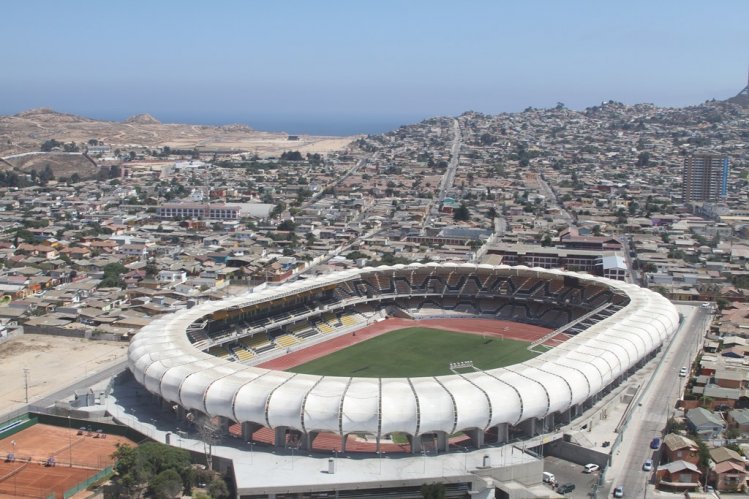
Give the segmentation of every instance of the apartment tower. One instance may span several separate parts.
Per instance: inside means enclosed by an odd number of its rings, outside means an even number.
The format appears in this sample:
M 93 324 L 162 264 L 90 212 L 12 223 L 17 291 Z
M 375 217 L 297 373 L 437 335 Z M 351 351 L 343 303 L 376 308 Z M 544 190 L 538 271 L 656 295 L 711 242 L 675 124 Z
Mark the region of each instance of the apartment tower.
M 682 198 L 684 203 L 695 201 L 701 201 L 714 202 L 726 196 L 729 165 L 728 158 L 709 154 L 695 154 L 685 159 L 683 170 Z

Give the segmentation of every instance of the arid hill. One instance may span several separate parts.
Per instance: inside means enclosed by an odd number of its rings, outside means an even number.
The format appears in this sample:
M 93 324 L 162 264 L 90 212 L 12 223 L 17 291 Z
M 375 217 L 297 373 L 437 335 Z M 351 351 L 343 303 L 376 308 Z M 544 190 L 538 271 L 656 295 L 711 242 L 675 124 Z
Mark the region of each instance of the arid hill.
M 10 116 L 0 116 L 0 158 L 6 158 L 11 155 L 39 151 L 42 143 L 52 139 L 65 143 L 74 142 L 82 145 L 93 139 L 124 152 L 135 149 L 144 148 L 152 149 L 167 146 L 173 149 L 211 151 L 238 151 L 256 153 L 261 156 L 274 156 L 288 150 L 323 153 L 342 149 L 356 137 L 324 137 L 302 135 L 291 139 L 285 132 L 266 132 L 256 131 L 245 125 L 231 125 L 217 126 L 161 123 L 151 115 L 142 114 L 131 117 L 122 122 L 96 120 L 71 114 L 61 113 L 48 109 L 34 109 Z

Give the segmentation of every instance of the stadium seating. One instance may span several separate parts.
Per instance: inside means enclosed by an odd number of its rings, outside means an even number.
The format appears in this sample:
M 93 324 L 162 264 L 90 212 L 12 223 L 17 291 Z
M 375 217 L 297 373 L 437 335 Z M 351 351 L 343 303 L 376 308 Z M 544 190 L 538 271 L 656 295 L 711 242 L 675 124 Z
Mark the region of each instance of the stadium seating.
M 309 324 L 306 321 L 300 322 L 290 325 L 286 326 L 286 331 L 290 334 L 296 334 L 307 329 L 309 329 Z
M 340 322 L 344 327 L 348 327 L 353 326 L 362 322 L 363 318 L 357 314 L 343 314 L 340 318 Z
M 197 343 L 201 341 L 206 341 L 210 339 L 209 335 L 207 333 L 203 328 L 199 330 L 191 330 L 186 333 L 192 344 L 193 343 Z
M 474 315 L 482 317 L 536 324 L 546 327 L 559 328 L 604 305 L 625 306 L 628 300 L 627 295 L 612 292 L 609 288 L 578 279 L 540 278 L 535 271 L 515 271 L 506 273 L 478 268 L 451 268 L 444 270 L 428 267 L 414 269 L 378 271 L 374 270 L 335 284 L 333 289 L 329 288 L 292 305 L 279 305 L 253 312 L 253 317 L 228 324 L 224 330 L 195 328 L 186 333 L 193 344 L 213 338 L 231 338 L 233 333 L 246 334 L 260 330 L 264 332 L 242 338 L 235 347 L 211 349 L 218 355 L 244 361 L 257 354 L 276 348 L 288 348 L 318 334 L 331 334 L 342 328 L 352 328 L 376 316 L 383 316 L 384 310 L 398 308 L 407 316 L 411 314 L 421 317 Z M 601 320 L 603 312 L 585 320 L 586 324 Z M 604 313 L 612 314 L 613 308 Z
M 296 333 L 295 336 L 303 340 L 319 334 L 319 332 L 316 328 L 309 327 L 309 328 L 302 331 Z
M 209 354 L 217 357 L 226 359 L 232 357 L 232 353 L 228 349 L 222 345 L 215 345 L 210 348 L 207 352 Z
M 250 360 L 256 356 L 253 352 L 246 349 L 240 345 L 234 345 L 229 347 L 232 353 L 234 354 L 238 361 L 243 362 Z
M 239 341 L 246 349 L 251 350 L 255 353 L 258 354 L 266 352 L 275 348 L 275 344 L 270 341 L 266 335 L 261 334 L 259 335 L 255 335 L 251 337 L 245 337 L 240 339 Z
M 275 338 L 275 342 L 278 347 L 284 348 L 288 348 L 295 345 L 299 344 L 300 340 L 295 336 L 287 334 L 283 334 Z
M 316 326 L 319 331 L 324 334 L 329 334 L 334 332 L 335 328 L 324 322 L 320 322 L 316 324 Z

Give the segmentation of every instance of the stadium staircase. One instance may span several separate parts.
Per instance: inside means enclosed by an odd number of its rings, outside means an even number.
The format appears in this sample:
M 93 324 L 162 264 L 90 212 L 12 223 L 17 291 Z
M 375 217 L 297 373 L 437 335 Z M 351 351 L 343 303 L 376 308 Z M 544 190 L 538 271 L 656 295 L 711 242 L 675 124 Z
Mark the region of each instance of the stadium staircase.
M 621 310 L 622 306 L 609 303 L 605 303 L 592 311 L 554 330 L 543 337 L 533 342 L 528 346 L 527 350 L 537 353 L 543 353 L 535 349 L 562 334 L 574 335 L 588 328 L 594 324 L 608 317 Z

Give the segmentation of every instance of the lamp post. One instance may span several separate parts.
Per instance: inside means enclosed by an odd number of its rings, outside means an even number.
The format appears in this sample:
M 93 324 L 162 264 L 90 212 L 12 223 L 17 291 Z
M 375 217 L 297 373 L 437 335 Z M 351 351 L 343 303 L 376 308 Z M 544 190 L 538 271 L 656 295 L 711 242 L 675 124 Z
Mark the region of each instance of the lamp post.
M 68 416 L 68 425 L 69 433 L 68 431 L 69 437 L 69 467 L 73 468 L 72 467 L 72 437 L 71 418 L 69 413 Z
M 27 405 L 29 401 L 28 390 L 28 381 L 29 369 L 27 368 L 23 368 L 25 385 L 25 402 Z

